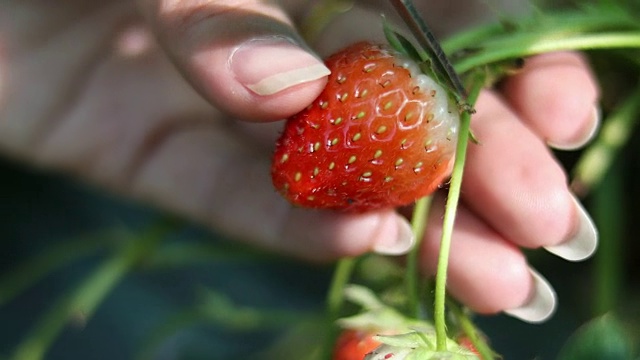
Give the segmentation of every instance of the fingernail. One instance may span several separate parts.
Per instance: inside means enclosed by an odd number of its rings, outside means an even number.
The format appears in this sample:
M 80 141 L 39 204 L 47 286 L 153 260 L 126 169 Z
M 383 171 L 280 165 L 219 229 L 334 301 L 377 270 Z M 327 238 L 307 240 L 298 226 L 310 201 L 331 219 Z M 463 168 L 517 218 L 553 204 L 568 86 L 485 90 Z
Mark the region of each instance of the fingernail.
M 330 74 L 330 70 L 317 58 L 290 40 L 282 37 L 271 37 L 267 38 L 250 40 L 241 45 L 232 53 L 229 64 L 231 70 L 239 82 L 256 94 L 263 96 L 272 95 L 294 86 L 317 80 Z
M 573 196 L 578 216 L 578 222 L 576 231 L 569 239 L 557 245 L 544 247 L 546 250 L 557 256 L 570 261 L 581 261 L 587 259 L 596 251 L 598 242 L 598 233 L 592 219 L 579 201 Z
M 376 244 L 373 249 L 374 252 L 383 255 L 402 255 L 408 253 L 415 243 L 415 237 L 410 224 L 404 217 L 397 215 L 397 236 L 394 238 L 387 238 L 383 240 L 383 242 Z
M 540 323 L 545 321 L 551 317 L 555 311 L 556 307 L 556 295 L 553 289 L 546 279 L 534 270 L 530 269 L 534 282 L 534 289 L 532 294 L 526 304 L 515 309 L 505 310 L 504 313 L 528 323 Z
M 589 120 L 582 133 L 577 137 L 573 140 L 562 143 L 557 143 L 549 141 L 548 145 L 556 149 L 561 150 L 573 150 L 578 149 L 582 147 L 592 140 L 598 131 L 601 119 L 601 111 L 599 105 L 594 105 Z

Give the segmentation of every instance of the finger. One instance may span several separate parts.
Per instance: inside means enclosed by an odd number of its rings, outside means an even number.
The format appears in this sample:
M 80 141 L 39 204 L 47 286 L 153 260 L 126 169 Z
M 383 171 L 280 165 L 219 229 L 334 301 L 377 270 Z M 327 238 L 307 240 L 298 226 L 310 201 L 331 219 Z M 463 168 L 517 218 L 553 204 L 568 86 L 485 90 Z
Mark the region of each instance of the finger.
M 400 254 L 409 250 L 414 240 L 409 224 L 392 210 L 387 210 L 364 214 L 350 214 L 294 208 L 274 191 L 269 176 L 269 163 L 265 158 L 265 154 L 255 151 L 244 143 L 236 141 L 237 136 L 200 126 L 174 133 L 149 154 L 132 179 L 132 192 L 144 200 L 172 210 L 213 228 L 234 239 L 239 239 L 257 246 L 315 261 L 331 260 L 345 256 L 355 256 L 371 251 L 389 254 Z
M 329 211 L 313 211 L 306 209 L 291 209 L 286 219 L 285 225 L 276 236 L 279 240 L 278 245 L 288 249 L 296 249 L 296 255 L 315 260 L 331 260 L 339 258 L 357 256 L 367 252 L 374 252 L 385 255 L 401 255 L 407 253 L 411 248 L 415 241 L 411 227 L 405 218 L 390 210 L 372 212 L 361 214 L 348 214 Z
M 140 8 L 170 56 L 193 86 L 208 100 L 227 112 L 243 118 L 258 120 L 273 120 L 289 116 L 308 106 L 324 87 L 329 70 L 304 44 L 293 28 L 288 16 L 273 2 L 257 1 L 205 1 L 139 0 Z
M 549 284 L 528 265 L 521 251 L 463 205 L 458 208 L 456 219 L 456 227 L 452 240 L 447 282 L 448 290 L 458 299 L 477 312 L 488 314 L 504 311 L 524 321 L 531 322 L 545 321 L 553 312 L 556 304 L 555 295 Z M 433 213 L 429 220 L 428 229 L 421 253 L 425 271 L 429 274 L 435 274 L 440 246 L 444 200 L 437 198 L 434 202 Z
M 472 120 L 472 128 L 480 144 L 470 144 L 462 189 L 465 203 L 507 239 L 523 247 L 537 247 L 563 244 L 585 252 L 575 254 L 575 260 L 589 256 L 596 248 L 597 234 L 588 216 L 568 190 L 566 176 L 562 168 L 555 160 L 542 141 L 525 126 L 519 120 L 496 95 L 490 92 L 483 92 L 477 104 L 477 112 Z
M 598 88 L 585 60 L 579 53 L 571 52 L 561 52 L 541 55 L 526 60 L 525 65 L 521 72 L 507 79 L 502 90 L 505 97 L 530 128 L 536 132 L 550 145 L 556 148 L 569 150 L 581 147 L 594 137 L 599 124 L 600 114 L 599 108 L 596 104 L 598 96 Z

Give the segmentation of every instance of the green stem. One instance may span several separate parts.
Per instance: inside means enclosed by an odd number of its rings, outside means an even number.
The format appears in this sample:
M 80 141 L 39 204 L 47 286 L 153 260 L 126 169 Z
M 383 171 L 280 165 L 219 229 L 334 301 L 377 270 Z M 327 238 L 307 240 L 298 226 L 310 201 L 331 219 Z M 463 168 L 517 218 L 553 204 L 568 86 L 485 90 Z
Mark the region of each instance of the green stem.
M 443 41 L 442 46 L 446 54 L 450 54 L 455 57 L 456 52 L 471 48 L 475 50 L 475 46 L 485 40 L 504 33 L 504 27 L 499 23 L 491 23 L 491 24 L 475 28 L 471 30 L 461 32 Z
M 233 243 L 227 244 L 214 243 L 204 239 L 201 243 L 181 242 L 164 244 L 153 252 L 145 261 L 145 267 L 150 270 L 161 271 L 171 270 L 176 268 L 206 264 L 213 262 L 220 263 L 263 263 L 287 261 L 277 255 Z
M 592 212 L 601 238 L 599 249 L 595 259 L 595 280 L 596 294 L 594 306 L 594 311 L 597 316 L 613 309 L 620 294 L 622 273 L 621 254 L 622 229 L 624 229 L 625 199 L 622 168 L 619 153 L 629 140 L 638 123 L 640 116 L 640 86 L 612 113 L 608 116 L 598 137 L 590 148 L 585 151 L 575 168 L 573 181 L 571 187 L 577 193 L 584 195 L 595 187 Z
M 424 237 L 428 215 L 432 199 L 432 197 L 428 196 L 418 200 L 414 208 L 411 222 L 412 226 L 412 230 L 415 237 L 415 243 L 411 251 L 407 256 L 407 267 L 405 279 L 405 283 L 408 300 L 408 307 L 411 315 L 415 318 L 420 318 L 421 314 L 419 288 L 420 288 L 419 259 L 421 244 Z
M 57 302 L 53 306 L 43 317 L 34 330 L 17 348 L 12 359 L 17 360 L 34 360 L 43 359 L 48 349 L 69 321 L 74 321 L 81 324 L 87 323 L 99 305 L 134 265 L 154 247 L 155 243 L 165 236 L 167 231 L 173 229 L 173 224 L 162 221 L 159 225 L 155 225 L 140 240 L 132 240 L 112 257 L 105 260 L 92 274 L 85 278 L 82 284 L 76 288 L 72 294 L 65 296 Z
M 451 241 L 457 208 L 459 200 L 466 156 L 467 148 L 470 136 L 470 124 L 471 114 L 468 112 L 464 112 L 461 117 L 459 134 L 454 165 L 444 216 L 442 234 L 438 259 L 435 288 L 434 324 L 435 323 L 437 351 L 446 351 L 446 342 L 447 340 L 445 314 L 446 290 L 447 272 Z M 471 92 L 468 99 L 469 104 L 474 104 L 484 84 L 484 73 L 478 73 L 479 75 L 474 79 Z
M 335 319 L 338 315 L 340 309 L 344 301 L 344 288 L 348 283 L 356 263 L 356 258 L 344 258 L 339 260 L 336 266 L 333 277 L 331 281 L 327 297 L 327 311 L 331 319 Z
M 607 173 L 600 185 L 593 193 L 593 211 L 594 220 L 599 231 L 601 241 L 595 259 L 595 282 L 594 315 L 598 316 L 613 310 L 616 306 L 621 292 L 623 275 L 622 248 L 623 229 L 626 228 L 624 222 L 626 210 L 625 201 L 627 197 L 625 192 L 623 168 L 619 157 Z
M 342 258 L 337 262 L 327 295 L 326 304 L 326 310 L 329 321 L 329 326 L 326 333 L 325 342 L 325 346 L 323 346 L 323 352 L 321 359 L 331 359 L 331 351 L 335 339 L 337 335 L 335 327 L 335 321 L 338 317 L 342 306 L 344 302 L 344 290 L 350 279 L 356 264 L 358 258 Z
M 471 340 L 471 342 L 480 355 L 482 360 L 492 360 L 495 358 L 494 353 L 487 343 L 479 334 L 475 325 L 467 314 L 459 305 L 449 302 L 448 304 L 464 334 Z
M 618 154 L 628 141 L 638 123 L 640 110 L 640 87 L 626 99 L 613 113 L 608 116 L 598 137 L 590 147 L 582 155 L 574 170 L 574 179 L 571 184 L 572 190 L 578 194 L 583 196 L 595 188 L 593 195 L 593 205 L 592 209 L 594 220 L 599 231 L 601 240 L 595 259 L 595 294 L 593 308 L 595 315 L 603 314 L 615 308 L 622 286 L 621 282 L 622 274 L 621 252 L 622 246 L 621 242 L 623 235 L 621 230 L 625 228 L 623 221 L 626 208 L 622 170 Z
M 35 284 L 47 275 L 74 262 L 99 252 L 100 251 L 115 246 L 115 239 L 123 235 L 123 231 L 119 229 L 113 231 L 108 231 L 96 233 L 88 236 L 84 236 L 57 244 L 52 248 L 45 251 L 41 254 L 37 255 L 21 264 L 11 271 L 0 277 L 0 306 L 4 305 L 18 296 L 22 292 Z
M 630 32 L 620 33 L 581 34 L 573 36 L 550 38 L 536 34 L 517 34 L 511 37 L 489 43 L 481 52 L 458 61 L 455 67 L 456 71 L 463 73 L 475 68 L 492 63 L 509 59 L 556 51 L 605 49 L 624 48 L 640 48 L 640 32 Z
M 638 87 L 621 105 L 617 106 L 615 111 L 608 116 L 598 136 L 593 143 L 583 154 L 574 168 L 574 178 L 571 185 L 573 191 L 580 195 L 585 195 L 592 188 L 598 185 L 607 172 L 613 161 L 617 156 L 621 149 L 629 140 L 635 128 L 640 121 L 640 87 Z
M 544 13 L 510 21 L 490 24 L 459 33 L 446 40 L 443 44 L 443 48 L 447 53 L 452 54 L 462 50 L 478 51 L 484 48 L 486 44 L 515 37 L 529 36 L 536 38 L 543 38 L 548 40 L 562 38 L 572 34 L 600 33 L 614 29 L 624 29 L 629 30 L 638 29 L 638 23 L 633 14 L 619 6 L 598 6 L 579 10 Z

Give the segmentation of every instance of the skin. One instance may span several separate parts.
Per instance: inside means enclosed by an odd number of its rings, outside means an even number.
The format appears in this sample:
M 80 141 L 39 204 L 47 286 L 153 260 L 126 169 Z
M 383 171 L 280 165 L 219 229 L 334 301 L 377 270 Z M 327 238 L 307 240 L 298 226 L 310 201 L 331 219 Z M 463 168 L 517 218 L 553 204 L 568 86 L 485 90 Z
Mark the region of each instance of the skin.
M 265 97 L 255 94 L 238 80 L 253 74 L 229 73 L 228 58 L 240 43 L 259 37 L 281 35 L 298 40 L 293 20 L 305 11 L 301 2 L 288 1 L 285 9 L 266 1 L 183 1 L 171 0 L 109 1 L 60 0 L 54 5 L 47 2 L 7 0 L 0 3 L 0 149 L 3 155 L 36 167 L 72 174 L 92 184 L 182 215 L 257 246 L 318 262 L 361 254 L 398 235 L 397 214 L 393 209 L 363 214 L 346 214 L 293 208 L 274 192 L 269 176 L 270 153 L 282 119 L 307 106 L 325 85 L 324 77 Z M 581 55 L 562 53 L 539 56 L 518 75 L 507 80 L 501 90 L 487 91 L 480 97 L 472 127 L 481 144 L 470 146 L 461 206 L 452 249 L 449 287 L 453 294 L 477 311 L 491 313 L 524 305 L 533 287 L 528 265 L 519 247 L 534 248 L 561 243 L 575 230 L 577 219 L 564 173 L 545 144 L 571 143 L 585 131 L 599 91 Z M 343 14 L 314 46 L 322 55 L 365 35 L 366 26 L 343 29 L 366 17 Z M 422 257 L 425 272 L 433 272 L 441 212 L 433 211 Z M 377 20 L 376 10 L 356 8 L 352 13 Z M 570 94 L 571 101 L 560 101 Z

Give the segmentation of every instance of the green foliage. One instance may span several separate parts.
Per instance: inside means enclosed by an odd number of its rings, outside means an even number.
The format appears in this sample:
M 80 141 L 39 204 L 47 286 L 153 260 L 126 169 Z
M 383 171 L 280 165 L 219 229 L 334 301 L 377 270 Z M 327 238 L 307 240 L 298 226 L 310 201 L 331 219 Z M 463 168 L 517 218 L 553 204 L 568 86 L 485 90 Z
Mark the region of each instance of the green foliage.
M 577 330 L 571 337 L 561 351 L 557 360 L 632 360 L 631 342 L 626 332 L 615 316 L 609 314 L 594 319 Z

